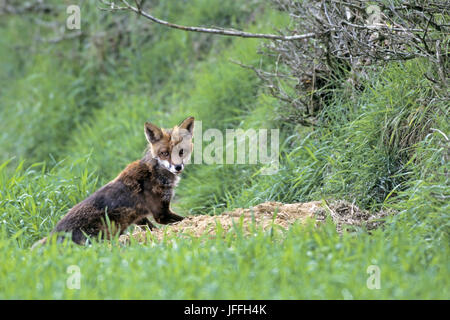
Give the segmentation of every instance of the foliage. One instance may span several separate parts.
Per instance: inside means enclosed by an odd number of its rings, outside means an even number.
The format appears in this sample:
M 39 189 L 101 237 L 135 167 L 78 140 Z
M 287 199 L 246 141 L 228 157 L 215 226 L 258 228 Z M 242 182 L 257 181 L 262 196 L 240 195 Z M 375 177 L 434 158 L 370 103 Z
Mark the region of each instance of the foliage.
M 277 60 L 257 54 L 259 41 L 190 34 L 151 25 L 132 16 L 115 16 L 102 12 L 88 2 L 81 2 L 86 24 L 82 37 L 50 43 L 36 40 L 34 18 L 9 14 L 0 20 L 0 95 L 0 159 L 0 255 L 5 258 L 0 264 L 0 299 L 252 299 L 449 299 L 449 180 L 448 103 L 425 76 L 433 68 L 427 58 L 385 64 L 370 69 L 361 90 L 335 90 L 317 117 L 318 126 L 308 127 L 280 119 L 278 112 L 284 103 L 269 94 L 253 71 L 230 62 L 236 60 L 248 65 L 271 66 Z M 247 207 L 269 200 L 288 202 L 328 199 L 345 199 L 373 212 L 382 209 L 396 212 L 383 226 L 370 234 L 363 230 L 338 234 L 331 221 L 321 227 L 296 225 L 283 234 L 277 228 L 267 233 L 257 230 L 251 237 L 243 237 L 238 227 L 220 239 L 168 238 L 162 243 L 119 245 L 115 240 L 82 247 L 71 244 L 52 244 L 33 251 L 28 250 L 33 242 L 45 236 L 68 209 L 118 174 L 126 164 L 141 157 L 145 146 L 143 123 L 149 120 L 166 128 L 193 114 L 206 128 L 280 128 L 280 168 L 275 175 L 261 175 L 259 165 L 188 165 L 176 193 L 175 210 L 182 214 L 212 214 L 237 207 Z M 286 15 L 268 7 L 266 2 L 248 2 L 197 0 L 192 2 L 170 1 L 152 1 L 152 11 L 163 17 L 191 25 L 218 25 L 262 32 L 285 27 L 289 21 Z M 381 271 L 381 290 L 369 290 L 366 285 L 369 265 L 378 265 Z M 81 267 L 81 290 L 71 290 L 66 285 L 70 265 Z M 108 33 L 115 40 L 124 23 L 129 27 L 119 43 L 106 41 Z M 41 12 L 41 19 L 64 21 L 64 10 L 52 18 Z M 41 29 L 40 37 L 55 38 L 51 30 Z

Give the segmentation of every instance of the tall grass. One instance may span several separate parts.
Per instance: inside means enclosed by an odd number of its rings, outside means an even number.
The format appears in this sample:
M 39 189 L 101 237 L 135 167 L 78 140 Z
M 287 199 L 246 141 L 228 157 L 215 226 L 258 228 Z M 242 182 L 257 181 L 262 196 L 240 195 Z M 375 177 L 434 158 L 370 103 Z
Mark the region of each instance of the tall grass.
M 35 42 L 30 20 L 11 17 L 1 22 L 0 35 L 0 85 L 1 162 L 0 170 L 0 255 L 7 258 L 0 263 L 0 298 L 49 299 L 75 298 L 94 299 L 122 298 L 193 299 L 214 298 L 270 299 L 329 298 L 333 299 L 426 298 L 449 298 L 448 147 L 448 109 L 445 101 L 430 98 L 435 94 L 423 76 L 429 65 L 423 60 L 388 65 L 372 72 L 363 92 L 338 91 L 321 116 L 320 127 L 306 128 L 282 122 L 276 117 L 281 103 L 268 96 L 252 72 L 231 63 L 231 59 L 248 64 L 260 64 L 257 40 L 220 38 L 171 30 L 122 15 L 131 28 L 124 36 L 126 45 L 105 40 L 109 34 L 114 40 L 122 30 L 111 27 L 112 17 L 99 12 L 88 2 L 82 2 L 88 39 L 49 46 Z M 363 231 L 338 234 L 330 221 L 322 227 L 296 225 L 285 233 L 256 231 L 251 237 L 243 237 L 238 228 L 218 239 L 170 238 L 161 243 L 120 245 L 116 243 L 94 243 L 88 247 L 51 244 L 35 251 L 28 250 L 31 244 L 48 233 L 67 210 L 120 172 L 126 164 L 141 157 L 145 146 L 143 123 L 148 120 L 164 127 L 172 127 L 190 114 L 202 122 L 203 128 L 280 129 L 280 168 L 274 175 L 262 176 L 257 165 L 188 165 L 176 193 L 174 208 L 182 214 L 212 214 L 238 207 L 247 207 L 269 200 L 291 202 L 326 199 L 346 199 L 370 210 L 394 210 L 397 214 L 388 219 L 383 228 L 369 234 Z M 164 1 L 155 3 L 154 12 L 163 18 L 186 24 L 233 26 L 268 32 L 287 23 L 286 17 L 269 9 L 261 10 L 258 2 L 196 0 L 192 2 Z M 366 284 L 369 265 L 378 265 L 381 271 L 381 290 L 370 290 Z M 66 285 L 69 265 L 81 267 L 81 290 L 71 290 Z M 24 51 L 11 55 L 19 27 L 25 31 L 17 44 L 33 44 L 33 53 L 27 58 Z M 92 37 L 104 31 L 102 40 L 96 45 Z
M 391 299 L 448 298 L 447 261 L 448 246 L 430 246 L 425 252 L 422 247 L 411 245 L 411 240 L 419 242 L 420 238 L 409 238 L 403 230 L 386 239 L 384 232 L 378 231 L 371 236 L 367 234 L 339 236 L 331 222 L 319 230 L 312 225 L 302 227 L 296 224 L 284 235 L 258 231 L 253 236 L 242 238 L 237 228 L 224 238 L 212 239 L 179 238 L 148 246 L 134 245 L 123 247 L 116 244 L 95 243 L 86 249 L 75 245 L 50 245 L 32 252 L 27 249 L 18 248 L 15 242 L 22 234 L 0 240 L 1 255 L 10 257 L 0 263 L 0 274 L 3 280 L 0 285 L 0 298 L 41 299 L 276 299 Z M 368 274 L 367 267 L 377 265 L 381 271 L 381 288 L 372 290 L 367 287 Z M 68 270 L 69 266 L 78 266 L 80 273 L 80 289 L 72 289 L 66 285 L 71 275 Z

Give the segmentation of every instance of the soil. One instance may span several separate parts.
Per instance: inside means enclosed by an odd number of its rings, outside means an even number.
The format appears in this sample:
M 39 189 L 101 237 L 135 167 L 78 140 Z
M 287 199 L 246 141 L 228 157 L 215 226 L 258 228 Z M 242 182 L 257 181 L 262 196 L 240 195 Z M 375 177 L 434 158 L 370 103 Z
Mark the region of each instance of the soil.
M 166 234 L 174 234 L 178 236 L 191 236 L 198 237 L 206 235 L 212 237 L 216 236 L 217 225 L 220 224 L 223 234 L 234 228 L 234 225 L 242 225 L 243 230 L 246 235 L 250 234 L 255 227 L 267 230 L 271 228 L 275 225 L 285 229 L 289 228 L 294 222 L 303 223 L 309 220 L 313 219 L 317 222 L 323 222 L 328 215 L 336 225 L 337 232 L 341 232 L 345 229 L 350 230 L 357 228 L 363 228 L 369 231 L 381 226 L 384 219 L 382 219 L 390 213 L 381 211 L 374 214 L 360 209 L 353 204 L 342 200 L 329 202 L 321 201 L 316 201 L 301 203 L 284 204 L 279 202 L 266 202 L 247 209 L 240 208 L 217 215 L 201 215 L 189 216 L 180 222 L 149 231 L 146 227 L 136 226 L 133 232 L 121 236 L 120 241 L 124 243 L 129 241 L 130 236 L 141 242 L 145 242 L 150 239 L 159 241 L 163 239 Z M 151 231 L 151 238 L 147 233 Z

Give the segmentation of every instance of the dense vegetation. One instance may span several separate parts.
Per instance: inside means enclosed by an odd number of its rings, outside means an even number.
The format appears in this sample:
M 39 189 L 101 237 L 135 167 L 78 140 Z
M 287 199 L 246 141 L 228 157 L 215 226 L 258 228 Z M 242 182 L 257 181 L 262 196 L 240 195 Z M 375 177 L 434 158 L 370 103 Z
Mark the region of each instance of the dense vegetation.
M 0 226 L 0 299 L 124 298 L 145 299 L 204 299 L 211 298 L 272 299 L 327 298 L 336 299 L 421 298 L 449 298 L 449 145 L 448 100 L 442 98 L 424 74 L 433 68 L 427 59 L 388 63 L 371 69 L 360 92 L 337 90 L 318 118 L 327 120 L 325 126 L 307 127 L 282 120 L 283 103 L 268 94 L 253 71 L 230 62 L 236 60 L 249 65 L 270 65 L 274 61 L 257 53 L 261 40 L 220 37 L 179 31 L 152 24 L 131 14 L 99 11 L 95 3 L 81 0 L 82 36 L 50 43 L 46 40 L 58 37 L 48 23 L 65 24 L 65 6 L 54 0 L 54 13 L 8 14 L 0 19 Z M 293 202 L 326 199 L 345 199 L 367 210 L 391 210 L 397 214 L 388 218 L 383 228 L 369 233 L 363 229 L 339 234 L 331 222 L 320 227 L 295 225 L 287 233 L 258 231 L 252 237 L 243 237 L 238 228 L 221 239 L 167 239 L 162 243 L 121 245 L 100 243 L 85 248 L 70 244 L 50 245 L 34 251 L 28 250 L 33 242 L 45 236 L 68 209 L 114 177 L 130 162 L 141 157 L 145 146 L 143 123 L 148 120 L 165 127 L 173 126 L 189 115 L 201 120 L 204 128 L 280 128 L 280 169 L 275 175 L 260 175 L 258 165 L 192 165 L 187 168 L 176 192 L 175 209 L 182 214 L 210 214 L 237 207 L 246 207 L 270 200 Z M 159 16 L 183 24 L 228 26 L 267 33 L 287 25 L 289 19 L 263 1 L 236 1 L 196 0 L 192 1 L 155 1 L 152 11 Z M 81 290 L 66 288 L 67 267 L 78 265 L 81 271 Z M 366 285 L 369 265 L 378 265 L 381 271 L 381 290 L 370 290 Z

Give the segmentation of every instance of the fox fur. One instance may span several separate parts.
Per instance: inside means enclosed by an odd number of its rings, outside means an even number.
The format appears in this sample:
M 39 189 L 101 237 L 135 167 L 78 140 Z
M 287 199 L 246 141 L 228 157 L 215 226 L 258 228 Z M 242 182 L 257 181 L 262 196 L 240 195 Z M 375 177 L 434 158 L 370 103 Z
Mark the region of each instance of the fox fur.
M 147 225 L 151 230 L 155 226 L 146 218 L 152 216 L 157 223 L 166 224 L 182 221 L 183 217 L 173 212 L 170 208 L 170 202 L 173 196 L 175 188 L 179 180 L 179 176 L 191 154 L 193 146 L 192 141 L 194 122 L 194 117 L 188 117 L 180 125 L 168 130 L 162 129 L 151 123 L 145 123 L 145 133 L 148 143 L 148 147 L 143 158 L 131 163 L 113 180 L 102 187 L 87 198 L 73 207 L 56 225 L 51 234 L 70 233 L 72 241 L 78 244 L 84 244 L 89 237 L 97 237 L 100 233 L 107 238 L 111 236 L 111 232 L 121 234 L 132 224 Z M 46 237 L 36 243 L 33 247 L 46 242 Z

